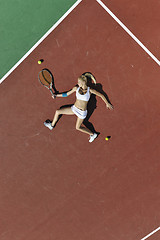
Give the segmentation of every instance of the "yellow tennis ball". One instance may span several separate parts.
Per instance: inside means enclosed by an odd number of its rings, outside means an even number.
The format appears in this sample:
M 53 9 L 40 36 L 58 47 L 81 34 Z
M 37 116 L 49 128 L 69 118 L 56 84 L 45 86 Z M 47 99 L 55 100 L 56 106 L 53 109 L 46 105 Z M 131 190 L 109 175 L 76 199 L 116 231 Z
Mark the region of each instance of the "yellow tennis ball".
M 109 139 L 110 138 L 106 137 L 105 140 L 108 141 Z
M 43 63 L 39 60 L 38 63 L 39 64 Z

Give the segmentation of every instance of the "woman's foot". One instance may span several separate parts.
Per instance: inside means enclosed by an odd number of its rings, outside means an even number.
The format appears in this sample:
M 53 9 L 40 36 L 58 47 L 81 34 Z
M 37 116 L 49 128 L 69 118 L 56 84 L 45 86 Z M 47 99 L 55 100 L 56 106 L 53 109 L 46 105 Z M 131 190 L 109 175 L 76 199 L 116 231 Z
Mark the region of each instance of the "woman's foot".
M 94 135 L 90 135 L 90 137 L 89 142 L 93 142 L 98 135 L 97 133 L 92 134 Z
M 53 127 L 51 123 L 51 121 L 46 120 L 44 123 L 45 126 L 51 130 L 53 129 Z

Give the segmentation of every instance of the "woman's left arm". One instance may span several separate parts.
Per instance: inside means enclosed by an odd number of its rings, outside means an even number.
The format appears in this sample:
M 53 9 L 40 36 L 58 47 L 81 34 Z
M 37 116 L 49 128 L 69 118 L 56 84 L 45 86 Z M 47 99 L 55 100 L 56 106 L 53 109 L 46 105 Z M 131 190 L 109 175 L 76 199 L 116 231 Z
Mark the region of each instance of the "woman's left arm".
M 113 108 L 112 104 L 109 103 L 103 94 L 100 93 L 94 89 L 90 89 L 90 91 L 91 93 L 96 95 L 97 96 L 101 97 L 101 98 L 105 103 L 107 108 L 111 110 L 113 109 Z

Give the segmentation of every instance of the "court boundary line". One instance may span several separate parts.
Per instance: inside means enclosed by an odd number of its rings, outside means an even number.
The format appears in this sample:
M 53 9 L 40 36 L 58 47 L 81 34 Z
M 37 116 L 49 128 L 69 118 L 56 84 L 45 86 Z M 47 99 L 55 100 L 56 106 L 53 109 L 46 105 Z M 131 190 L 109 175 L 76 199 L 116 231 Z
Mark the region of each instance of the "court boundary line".
M 155 233 L 160 230 L 160 227 L 159 227 L 153 231 L 149 234 L 140 240 L 145 240 L 151 236 Z
M 160 61 L 151 53 L 139 39 L 124 25 L 112 12 L 101 0 L 96 0 L 104 10 L 108 12 L 108 13 L 122 28 L 129 34 L 131 38 L 137 42 L 137 44 L 150 56 L 160 67 Z
M 34 45 L 20 60 L 5 74 L 0 80 L 0 84 L 17 68 L 35 49 L 40 45 L 45 38 L 47 38 L 48 35 L 59 25 L 60 25 L 60 24 L 76 7 L 83 1 L 81 0 L 77 0 L 58 21 L 43 35 L 38 42 L 34 44 Z

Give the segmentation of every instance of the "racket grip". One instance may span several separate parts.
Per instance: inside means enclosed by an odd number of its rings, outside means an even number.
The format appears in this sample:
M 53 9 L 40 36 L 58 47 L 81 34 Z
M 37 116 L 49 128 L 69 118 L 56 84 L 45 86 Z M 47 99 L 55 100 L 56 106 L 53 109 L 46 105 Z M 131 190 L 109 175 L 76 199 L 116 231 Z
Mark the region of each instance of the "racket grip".
M 52 89 L 49 89 L 52 95 L 52 97 L 53 95 L 55 99 L 56 97 L 57 96 L 53 93 Z

